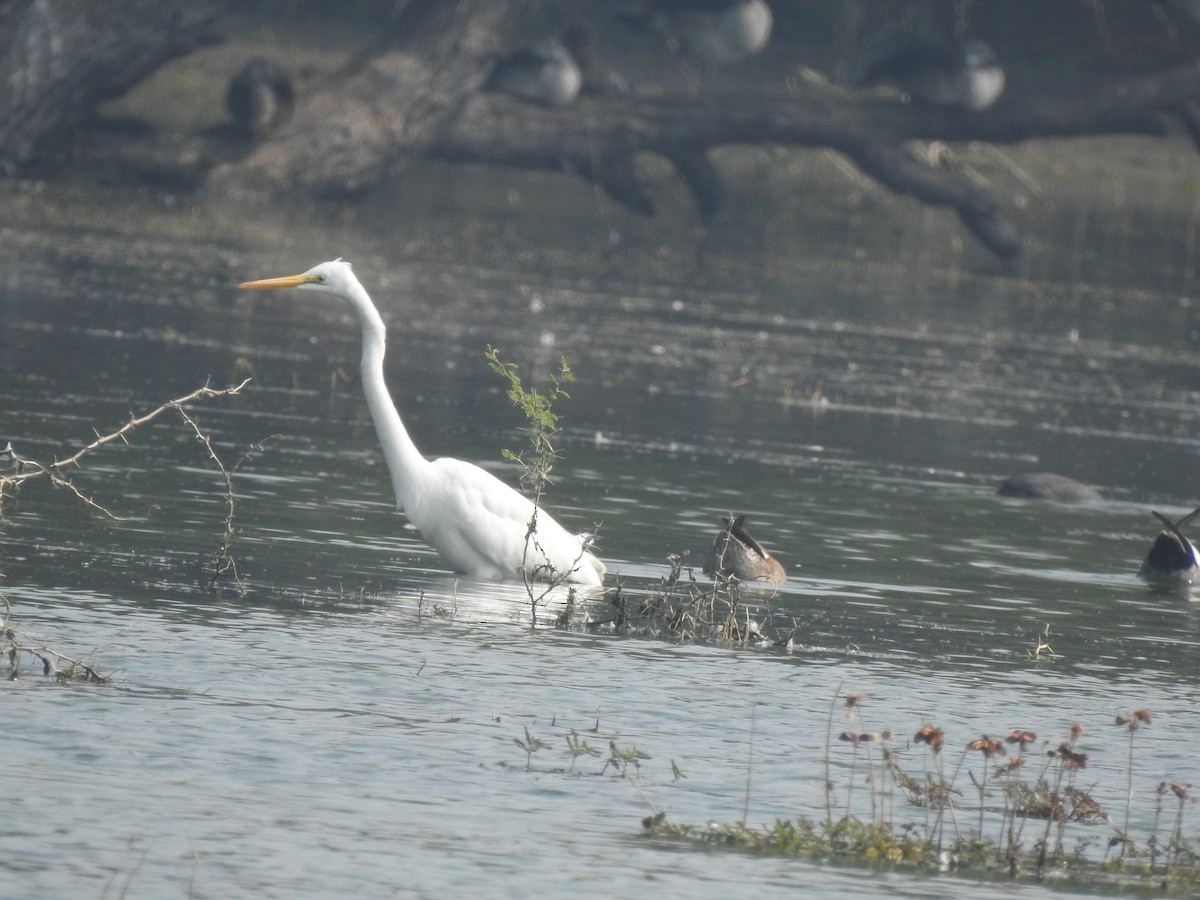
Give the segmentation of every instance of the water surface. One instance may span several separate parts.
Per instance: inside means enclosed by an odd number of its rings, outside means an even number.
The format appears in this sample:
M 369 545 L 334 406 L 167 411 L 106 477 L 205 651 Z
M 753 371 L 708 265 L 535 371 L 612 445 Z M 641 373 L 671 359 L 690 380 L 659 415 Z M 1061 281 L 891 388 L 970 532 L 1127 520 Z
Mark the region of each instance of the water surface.
M 1200 781 L 1185 737 L 1200 724 L 1198 606 L 1185 591 L 1152 592 L 1135 574 L 1157 528 L 1150 509 L 1181 517 L 1194 503 L 1197 379 L 1191 306 L 1179 297 L 1175 273 L 1127 272 L 1124 283 L 1028 277 L 1046 258 L 1004 273 L 978 257 L 905 276 L 878 251 L 864 264 L 847 245 L 753 270 L 741 246 L 711 241 L 693 263 L 677 257 L 690 239 L 622 219 L 624 245 L 606 250 L 607 210 L 546 241 L 536 216 L 493 230 L 494 211 L 431 210 L 424 229 L 386 221 L 388 204 L 298 224 L 267 214 L 240 224 L 216 202 L 110 195 L 114 225 L 70 225 L 70 194 L 53 189 L 35 205 L 13 184 L 5 201 L 28 218 L 6 232 L 0 339 L 0 435 L 24 456 L 47 461 L 200 384 L 253 380 L 239 397 L 198 403 L 191 412 L 229 465 L 265 441 L 236 471 L 236 557 L 247 593 L 209 580 L 225 514 L 223 482 L 190 432 L 171 414 L 88 460 L 74 480 L 120 519 L 83 508 L 69 492 L 28 484 L 7 514 L 0 562 L 17 626 L 115 676 L 111 685 L 57 685 L 29 670 L 9 685 L 6 875 L 31 895 L 133 896 L 532 895 L 648 892 L 726 896 L 736 890 L 991 897 L 1012 888 L 720 854 L 682 853 L 638 839 L 640 818 L 658 809 L 680 823 L 823 815 L 828 710 L 839 690 L 863 694 L 862 720 L 834 726 L 893 730 L 903 766 L 920 765 L 905 739 L 927 720 L 945 727 L 954 753 L 978 735 L 1029 727 L 1053 745 L 1082 721 L 1090 791 L 1121 820 L 1129 738 L 1112 717 L 1145 706 L 1155 721 L 1136 735 L 1134 832 L 1147 834 L 1159 781 Z M 237 281 L 298 271 L 336 254 L 349 256 L 392 327 L 387 369 L 394 397 L 424 452 L 472 459 L 515 481 L 499 451 L 521 446 L 520 421 L 483 358 L 487 343 L 543 374 L 565 353 L 576 373 L 549 507 L 570 526 L 600 526 L 602 556 L 632 597 L 653 593 L 673 552 L 699 564 L 721 516 L 739 511 L 789 569 L 788 585 L 751 605 L 766 627 L 796 635 L 794 648 L 683 646 L 655 634 L 533 627 L 522 588 L 454 576 L 393 509 L 381 457 L 355 382 L 359 336 L 346 308 L 318 297 L 238 295 Z M 1047 468 L 1099 486 L 1104 502 L 1076 507 L 997 498 L 994 487 L 1006 474 Z M 646 752 L 633 783 L 605 765 L 610 743 Z M 835 797 L 842 804 L 850 775 L 845 747 L 833 746 Z M 571 760 L 566 738 L 573 731 L 602 754 Z M 549 743 L 526 763 L 526 733 Z M 458 251 L 437 235 L 458 221 Z

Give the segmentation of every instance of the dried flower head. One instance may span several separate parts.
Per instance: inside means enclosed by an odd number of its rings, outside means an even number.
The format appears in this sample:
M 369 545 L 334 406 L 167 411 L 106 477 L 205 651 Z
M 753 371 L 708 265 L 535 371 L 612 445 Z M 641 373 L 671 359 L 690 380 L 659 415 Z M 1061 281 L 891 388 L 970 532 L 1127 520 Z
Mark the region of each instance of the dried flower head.
M 846 731 L 839 735 L 839 740 L 842 741 L 857 744 L 859 740 L 859 736 L 856 732 Z
M 863 698 L 861 694 L 855 693 L 850 693 L 845 696 L 844 703 L 847 708 L 854 708 L 860 706 Z
M 1191 787 L 1191 783 L 1174 783 L 1170 785 L 1170 787 L 1173 793 L 1181 800 L 1188 799 L 1188 792 Z
M 1070 729 L 1070 737 L 1072 741 L 1077 740 L 1084 732 L 1084 727 L 1081 723 L 1076 721 L 1071 724 Z
M 1151 715 L 1149 711 L 1145 709 L 1137 709 L 1132 714 L 1134 720 L 1147 725 L 1151 723 Z
M 1025 761 L 1024 757 L 1018 756 L 1010 756 L 1006 763 L 996 766 L 996 776 L 1000 776 L 1014 772 L 1023 765 Z
M 928 723 L 920 728 L 913 738 L 914 743 L 924 743 L 928 745 L 935 754 L 939 752 L 944 742 L 944 730 Z
M 1036 741 L 1036 733 L 1028 730 L 1014 729 L 1005 741 L 1010 744 L 1018 744 L 1022 751 L 1030 744 Z
M 984 735 L 982 738 L 971 741 L 966 745 L 968 750 L 982 752 L 986 757 L 990 757 L 994 755 L 1002 755 L 1004 752 L 1003 742 L 999 739 L 994 739 Z

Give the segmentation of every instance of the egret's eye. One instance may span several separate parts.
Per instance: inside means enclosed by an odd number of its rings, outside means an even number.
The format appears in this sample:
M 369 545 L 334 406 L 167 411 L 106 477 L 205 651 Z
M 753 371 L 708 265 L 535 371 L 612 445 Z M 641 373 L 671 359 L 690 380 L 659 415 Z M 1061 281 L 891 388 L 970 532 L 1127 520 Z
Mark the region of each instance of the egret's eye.
M 316 280 L 318 283 L 322 283 L 326 281 L 326 276 L 322 274 L 316 275 Z

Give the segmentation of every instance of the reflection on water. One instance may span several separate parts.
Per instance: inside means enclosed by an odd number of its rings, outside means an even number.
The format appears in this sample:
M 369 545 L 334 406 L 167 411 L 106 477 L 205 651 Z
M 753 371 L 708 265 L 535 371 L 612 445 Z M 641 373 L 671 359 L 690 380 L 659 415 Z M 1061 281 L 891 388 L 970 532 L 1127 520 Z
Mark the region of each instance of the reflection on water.
M 269 896 L 643 891 L 649 877 L 667 891 L 724 896 L 745 886 L 991 897 L 990 885 L 882 879 L 773 860 L 677 856 L 629 839 L 652 804 L 676 821 L 740 820 L 753 742 L 750 822 L 823 813 L 825 722 L 838 685 L 864 694 L 872 724 L 905 735 L 934 719 L 956 743 L 1022 726 L 1056 742 L 1074 719 L 1084 722 L 1096 795 L 1113 810 L 1123 807 L 1126 743 L 1112 716 L 1146 706 L 1156 718 L 1139 736 L 1135 820 L 1144 834 L 1159 780 L 1200 781 L 1182 736 L 1196 728 L 1200 605 L 1185 593 L 1153 593 L 1134 573 L 1158 527 L 1150 509 L 1181 517 L 1194 501 L 1196 366 L 1174 326 L 1125 328 L 1132 312 L 1109 311 L 1110 330 L 1069 337 L 1053 284 L 1036 310 L 1019 278 L 959 276 L 945 295 L 850 294 L 841 269 L 812 261 L 803 286 L 779 276 L 738 285 L 739 257 L 707 259 L 710 276 L 685 283 L 554 264 L 536 275 L 504 266 L 385 262 L 386 247 L 336 221 L 263 253 L 235 255 L 164 229 L 149 239 L 149 258 L 114 255 L 124 236 L 97 231 L 72 244 L 31 228 L 16 244 L 30 260 L 4 289 L 0 337 L 0 434 L 26 456 L 47 460 L 200 383 L 255 379 L 243 396 L 192 410 L 228 463 L 268 439 L 237 471 L 237 559 L 248 593 L 206 587 L 225 513 L 222 481 L 188 431 L 165 419 L 97 455 L 73 477 L 122 519 L 87 512 L 66 492 L 28 485 L 5 525 L 0 565 L 19 625 L 117 675 L 113 686 L 57 688 L 34 676 L 9 683 L 9 874 L 31 893 L 103 895 L 106 883 L 129 884 L 128 896 Z M 631 597 L 651 596 L 676 552 L 698 570 L 722 516 L 742 512 L 789 573 L 777 592 L 747 596 L 752 614 L 797 642 L 746 650 L 674 645 L 652 634 L 530 627 L 531 607 L 522 587 L 455 577 L 392 508 L 387 477 L 354 381 L 359 337 L 348 310 L 316 300 L 234 298 L 232 284 L 258 272 L 302 268 L 334 253 L 310 247 L 363 246 L 354 263 L 393 326 L 387 367 L 395 398 L 424 452 L 472 459 L 512 480 L 499 451 L 520 445 L 519 421 L 482 356 L 486 343 L 547 372 L 564 352 L 576 373 L 550 507 L 569 528 L 600 526 L 600 552 Z M 1099 486 L 1108 500 L 1071 507 L 996 497 L 995 484 L 1012 472 L 1050 469 Z M 611 742 L 648 752 L 635 787 L 601 768 Z M 574 730 L 602 754 L 571 761 L 565 739 Z M 1141 293 L 1127 302 L 1167 310 L 1178 298 Z M 525 732 L 548 743 L 525 763 Z M 554 597 L 538 613 L 544 627 L 560 603 Z

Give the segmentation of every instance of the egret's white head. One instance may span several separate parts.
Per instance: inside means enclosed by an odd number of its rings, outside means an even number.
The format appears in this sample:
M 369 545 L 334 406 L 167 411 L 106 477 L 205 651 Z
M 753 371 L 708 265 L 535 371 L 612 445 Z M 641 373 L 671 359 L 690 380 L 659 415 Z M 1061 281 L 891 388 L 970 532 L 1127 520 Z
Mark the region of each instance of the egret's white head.
M 358 286 L 358 282 L 352 270 L 351 264 L 340 259 L 318 264 L 303 274 L 245 282 L 238 287 L 249 289 L 282 288 L 297 288 L 321 291 L 344 297 L 352 296 L 352 288 Z

